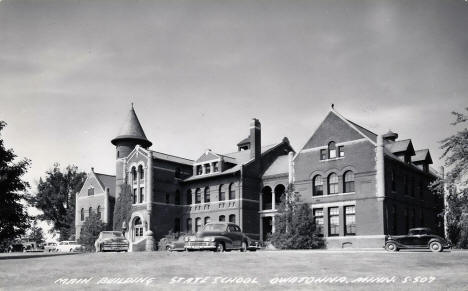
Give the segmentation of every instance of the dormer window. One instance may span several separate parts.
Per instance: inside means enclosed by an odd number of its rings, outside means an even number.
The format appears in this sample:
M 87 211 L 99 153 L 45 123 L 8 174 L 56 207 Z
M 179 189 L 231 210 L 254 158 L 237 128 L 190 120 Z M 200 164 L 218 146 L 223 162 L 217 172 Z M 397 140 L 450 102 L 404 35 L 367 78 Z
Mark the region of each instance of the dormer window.
M 336 146 L 335 142 L 331 141 L 328 145 L 328 157 L 329 159 L 336 158 L 337 156 Z
M 202 173 L 202 166 L 201 165 L 197 165 L 196 168 L 196 173 L 197 175 L 201 175 Z
M 210 164 L 205 164 L 204 166 L 205 170 L 205 174 L 209 174 L 211 169 L 211 168 Z
M 218 172 L 219 170 L 219 163 L 218 162 L 214 162 L 213 165 L 213 172 Z
M 91 186 L 88 190 L 88 196 L 93 196 L 94 194 L 94 188 L 92 187 Z

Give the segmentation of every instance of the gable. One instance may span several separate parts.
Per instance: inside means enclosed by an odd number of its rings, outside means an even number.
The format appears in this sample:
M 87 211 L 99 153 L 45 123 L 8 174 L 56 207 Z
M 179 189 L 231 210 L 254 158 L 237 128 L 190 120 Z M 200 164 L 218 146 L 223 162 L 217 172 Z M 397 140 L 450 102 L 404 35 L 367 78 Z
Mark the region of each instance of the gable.
M 316 130 L 306 144 L 303 149 L 307 149 L 324 146 L 328 144 L 328 142 L 333 141 L 337 143 L 361 139 L 364 137 L 363 135 L 353 128 L 341 118 L 334 113 L 335 112 L 330 111 L 329 113 Z
M 81 197 L 85 197 L 88 196 L 88 189 L 91 187 L 95 188 L 94 189 L 94 195 L 101 193 L 103 193 L 105 191 L 102 187 L 100 182 L 97 180 L 96 176 L 92 173 L 88 173 L 87 178 L 82 187 L 79 193 L 80 198 Z
M 215 159 L 219 159 L 219 156 L 215 154 L 210 151 L 209 151 L 205 153 L 198 159 L 197 159 L 196 163 L 202 163 L 200 162 L 210 161 Z

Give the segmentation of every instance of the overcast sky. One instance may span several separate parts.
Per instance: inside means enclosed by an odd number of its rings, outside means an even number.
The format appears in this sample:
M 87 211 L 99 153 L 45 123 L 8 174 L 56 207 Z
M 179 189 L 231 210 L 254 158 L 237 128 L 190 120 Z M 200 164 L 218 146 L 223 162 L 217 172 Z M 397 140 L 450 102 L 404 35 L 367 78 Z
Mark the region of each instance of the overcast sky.
M 195 159 L 207 148 L 222 153 L 234 151 L 236 143 L 248 135 L 250 118 L 258 117 L 262 124 L 262 140 L 264 144 L 276 143 L 286 135 L 296 150 L 300 149 L 326 115 L 332 102 L 342 115 L 377 133 L 384 133 L 390 129 L 398 133 L 402 139 L 411 138 L 416 149 L 430 148 L 437 168 L 440 154 L 438 141 L 454 132 L 449 111 L 460 110 L 468 105 L 468 2 L 463 0 L 417 1 L 342 0 L 304 1 L 19 1 L 2 0 L 0 4 L 0 119 L 9 123 L 3 134 L 7 146 L 12 147 L 17 155 L 32 159 L 32 167 L 26 177 L 33 184 L 55 162 L 74 164 L 86 171 L 93 165 L 96 171 L 114 174 L 115 149 L 110 141 L 117 134 L 132 102 L 154 150 Z

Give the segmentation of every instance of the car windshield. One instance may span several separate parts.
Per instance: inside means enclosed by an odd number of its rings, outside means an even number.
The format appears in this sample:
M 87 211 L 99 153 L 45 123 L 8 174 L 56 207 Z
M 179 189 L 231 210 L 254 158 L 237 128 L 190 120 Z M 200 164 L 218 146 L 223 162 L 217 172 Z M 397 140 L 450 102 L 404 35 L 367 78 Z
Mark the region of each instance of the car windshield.
M 206 224 L 203 230 L 206 231 L 225 231 L 226 229 L 226 225 L 222 224 L 208 224 L 207 226 Z
M 122 235 L 122 233 L 118 232 L 103 232 L 102 234 L 102 238 L 108 238 L 121 237 Z

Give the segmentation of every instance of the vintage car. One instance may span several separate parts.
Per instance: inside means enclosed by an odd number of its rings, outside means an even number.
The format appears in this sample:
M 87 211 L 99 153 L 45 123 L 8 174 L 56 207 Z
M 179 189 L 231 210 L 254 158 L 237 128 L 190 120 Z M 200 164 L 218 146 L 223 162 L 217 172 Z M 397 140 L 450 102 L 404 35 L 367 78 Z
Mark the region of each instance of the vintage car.
M 127 252 L 129 249 L 129 241 L 125 238 L 121 232 L 117 231 L 102 231 L 95 242 L 95 246 L 96 252 L 113 251 L 122 251 Z
M 62 241 L 58 243 L 55 248 L 56 252 L 79 252 L 83 251 L 83 247 L 75 241 Z
M 239 226 L 233 223 L 217 222 L 215 223 L 209 223 L 204 226 L 203 229 L 194 236 L 186 237 L 185 247 L 188 251 L 197 250 L 211 250 L 219 252 L 234 250 L 239 250 L 244 253 L 247 250 L 256 251 L 259 247 L 258 241 L 253 240 L 244 234 Z
M 55 242 L 46 242 L 44 246 L 44 252 L 55 252 L 56 250 L 57 243 Z
M 437 235 L 433 234 L 429 228 L 413 228 L 409 230 L 408 235 L 387 235 L 384 248 L 388 251 L 397 251 L 401 249 L 429 249 L 434 252 L 440 252 L 444 249 L 450 248 L 451 246 L 446 240 L 441 237 Z
M 170 252 L 175 251 L 185 251 L 185 238 L 184 236 L 180 236 L 178 239 L 172 240 L 169 241 L 166 246 L 166 250 Z

